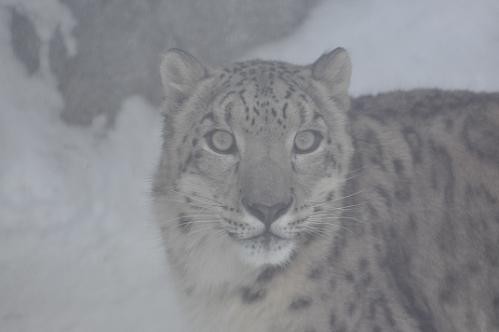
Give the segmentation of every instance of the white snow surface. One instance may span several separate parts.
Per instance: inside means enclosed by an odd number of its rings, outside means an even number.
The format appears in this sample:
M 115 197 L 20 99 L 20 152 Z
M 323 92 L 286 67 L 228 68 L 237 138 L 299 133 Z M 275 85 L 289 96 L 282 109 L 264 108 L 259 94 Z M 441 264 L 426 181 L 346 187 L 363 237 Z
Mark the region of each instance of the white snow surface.
M 105 128 L 103 119 L 97 117 L 90 128 L 71 127 L 60 120 L 63 103 L 47 61 L 48 41 L 56 28 L 60 28 L 71 55 L 78 51 L 70 33 L 76 23 L 67 9 L 56 0 L 0 0 L 0 332 L 103 331 L 183 331 L 181 314 L 176 306 L 158 230 L 150 213 L 149 185 L 158 157 L 160 145 L 160 113 L 139 96 L 130 96 L 125 100 L 116 123 L 111 129 Z M 341 45 L 350 51 L 354 68 L 352 90 L 354 94 L 371 93 L 393 89 L 420 87 L 434 87 L 482 90 L 499 90 L 499 2 L 495 0 L 466 1 L 334 0 L 325 2 L 313 11 L 305 25 L 289 39 L 254 50 L 248 57 L 274 58 L 299 63 L 309 63 L 325 51 Z M 17 6 L 31 17 L 42 40 L 41 69 L 31 78 L 15 57 L 10 42 L 10 6 Z
M 373 94 L 381 91 L 427 87 L 435 87 L 447 89 L 468 89 L 478 91 L 499 91 L 499 0 L 330 0 L 315 8 L 306 22 L 294 35 L 280 42 L 260 47 L 249 54 L 246 58 L 279 59 L 295 63 L 306 64 L 313 62 L 320 54 L 339 46 L 346 48 L 350 53 L 353 65 L 353 70 L 350 90 L 352 95 Z
M 10 45 L 9 24 L 10 16 L 6 7 L 0 6 L 0 173 L 0 332 L 107 331 L 181 331 L 181 321 L 170 282 L 160 238 L 150 211 L 149 186 L 160 148 L 160 112 L 139 97 L 131 96 L 124 101 L 121 113 L 114 127 L 106 129 L 102 118 L 96 118 L 91 128 L 70 127 L 58 118 L 64 104 L 49 70 L 45 52 L 50 35 L 58 25 L 63 28 L 70 19 L 57 1 L 44 1 L 45 7 L 35 1 L 13 2 L 43 26 L 42 67 L 33 77 L 28 77 L 25 68 L 16 60 Z M 70 46 L 75 41 L 66 41 Z

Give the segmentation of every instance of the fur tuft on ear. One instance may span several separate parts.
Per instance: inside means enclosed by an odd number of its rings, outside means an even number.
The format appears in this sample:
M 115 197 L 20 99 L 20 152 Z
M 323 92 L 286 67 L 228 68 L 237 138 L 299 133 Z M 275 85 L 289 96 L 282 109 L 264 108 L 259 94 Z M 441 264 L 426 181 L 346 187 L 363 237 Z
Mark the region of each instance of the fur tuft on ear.
M 170 49 L 162 57 L 160 72 L 165 94 L 167 101 L 175 103 L 176 105 L 180 104 L 183 100 L 189 96 L 199 81 L 207 76 L 207 70 L 195 57 L 179 49 Z
M 351 64 L 349 56 L 347 52 L 344 48 L 339 47 L 328 53 L 324 54 L 312 64 L 312 77 L 326 85 L 331 95 L 339 96 L 343 95 L 347 97 L 351 74 Z

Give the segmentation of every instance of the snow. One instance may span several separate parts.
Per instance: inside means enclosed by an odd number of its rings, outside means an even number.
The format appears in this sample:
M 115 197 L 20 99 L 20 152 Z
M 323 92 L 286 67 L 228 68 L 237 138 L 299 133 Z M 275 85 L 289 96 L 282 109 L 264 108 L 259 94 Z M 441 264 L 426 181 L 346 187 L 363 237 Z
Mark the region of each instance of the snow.
M 180 331 L 181 324 L 173 293 L 168 287 L 169 277 L 161 243 L 150 212 L 149 185 L 160 147 L 160 114 L 139 96 L 130 96 L 123 103 L 122 111 L 114 127 L 107 129 L 103 118 L 96 118 L 91 128 L 69 127 L 58 118 L 63 104 L 48 66 L 44 66 L 34 77 L 28 77 L 25 69 L 15 58 L 10 46 L 9 25 L 9 11 L 0 6 L 0 57 L 2 61 L 0 68 L 0 206 L 0 328 L 1 332 L 41 331 Z M 19 4 L 43 26 L 42 55 L 53 29 L 70 21 L 57 2 L 45 2 L 47 7 L 40 8 L 37 1 Z
M 7 332 L 36 331 L 181 331 L 183 325 L 172 288 L 161 242 L 150 212 L 149 185 L 158 157 L 160 142 L 160 113 L 140 96 L 129 96 L 123 102 L 121 111 L 113 128 L 107 128 L 103 118 L 96 118 L 89 128 L 70 126 L 60 120 L 63 101 L 48 65 L 48 41 L 59 27 L 70 56 L 78 51 L 78 46 L 70 33 L 77 23 L 65 6 L 54 0 L 0 0 L 0 242 L 0 330 Z M 495 0 L 466 1 L 346 0 L 326 1 L 313 11 L 304 26 L 288 39 L 256 49 L 247 57 L 275 58 L 300 63 L 309 63 L 325 51 L 341 45 L 350 51 L 353 64 L 352 90 L 354 94 L 371 93 L 392 89 L 428 86 L 482 90 L 499 90 L 499 2 Z M 15 57 L 10 44 L 9 19 L 12 5 L 21 10 L 32 19 L 41 39 L 41 69 L 31 77 Z
M 286 61 L 303 64 L 312 63 L 321 53 L 339 46 L 345 47 L 351 54 L 353 69 L 351 85 L 351 94 L 357 95 L 397 89 L 406 89 L 422 87 L 436 87 L 448 89 L 467 89 L 479 91 L 499 91 L 499 0 L 418 0 L 333 0 L 324 3 L 315 9 L 302 27 L 292 36 L 280 42 L 260 47 L 249 54 L 247 58 L 281 59 Z

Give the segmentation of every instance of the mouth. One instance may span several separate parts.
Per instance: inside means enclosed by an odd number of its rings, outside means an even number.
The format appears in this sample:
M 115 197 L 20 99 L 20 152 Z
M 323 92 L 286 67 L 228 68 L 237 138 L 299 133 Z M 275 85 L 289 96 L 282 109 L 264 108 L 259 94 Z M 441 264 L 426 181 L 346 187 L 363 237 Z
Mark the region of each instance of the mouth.
M 271 246 L 277 245 L 277 249 L 280 249 L 279 245 L 291 241 L 291 239 L 287 239 L 277 235 L 271 232 L 265 232 L 265 233 L 245 239 L 239 240 L 240 242 L 253 244 L 254 246 L 259 245 L 265 249 L 270 249 Z
M 241 250 L 242 259 L 255 266 L 270 265 L 281 265 L 286 263 L 292 255 L 295 245 L 293 239 L 288 239 L 269 232 L 264 232 L 264 233 L 254 236 L 248 238 L 232 237 L 238 243 Z
M 245 242 L 259 242 L 265 245 L 267 245 L 272 241 L 280 241 L 278 240 L 286 241 L 290 241 L 291 239 L 280 236 L 272 232 L 267 230 L 259 234 L 246 237 L 236 233 L 232 232 L 228 232 L 229 237 L 230 237 L 235 240 L 235 241 L 244 243 Z

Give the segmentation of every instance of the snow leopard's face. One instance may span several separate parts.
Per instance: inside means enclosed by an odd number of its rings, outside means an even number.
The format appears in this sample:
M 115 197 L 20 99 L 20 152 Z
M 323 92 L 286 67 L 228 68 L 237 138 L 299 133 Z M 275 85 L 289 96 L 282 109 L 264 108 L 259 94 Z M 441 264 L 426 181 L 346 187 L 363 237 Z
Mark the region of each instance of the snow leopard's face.
M 191 57 L 176 50 L 164 61 L 163 70 L 169 111 L 166 121 L 164 172 L 156 185 L 175 214 L 170 221 L 170 231 L 176 231 L 188 241 L 218 241 L 226 244 L 223 250 L 235 250 L 244 261 L 257 265 L 286 263 L 294 253 L 321 236 L 330 236 L 336 228 L 342 207 L 341 193 L 351 155 L 351 141 L 346 131 L 345 112 L 347 105 L 346 87 L 349 73 L 348 60 L 344 51 L 338 50 L 322 57 L 312 67 L 299 67 L 281 63 L 257 61 L 240 63 L 220 70 L 209 72 Z

